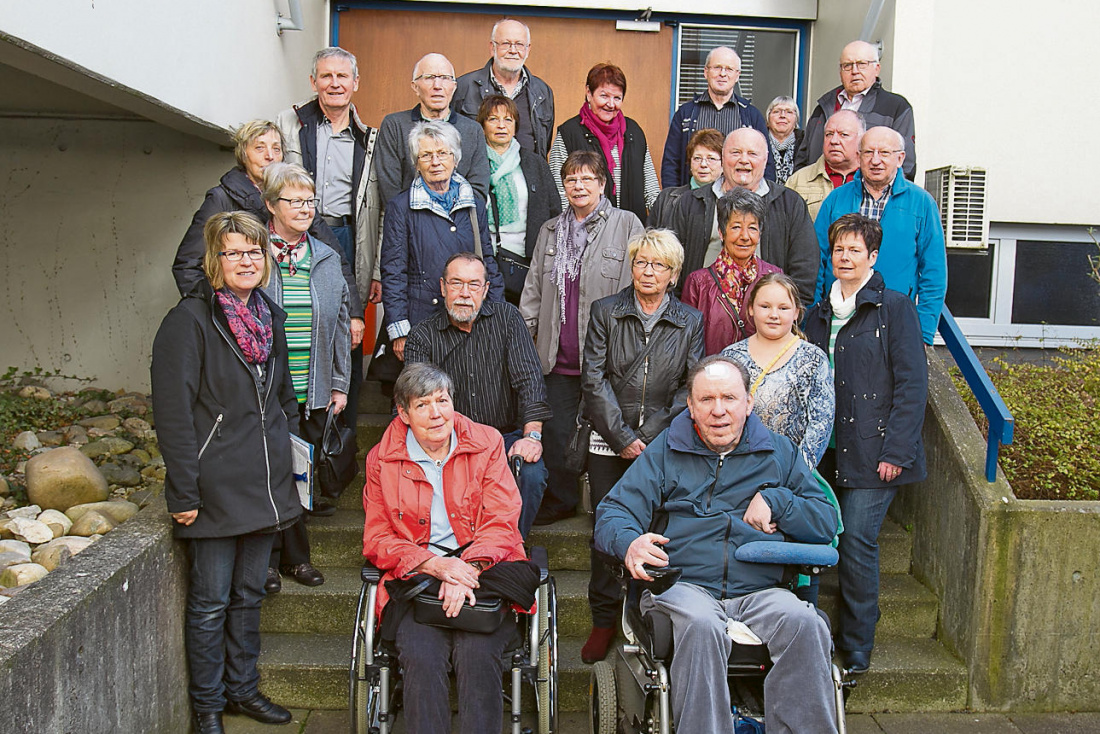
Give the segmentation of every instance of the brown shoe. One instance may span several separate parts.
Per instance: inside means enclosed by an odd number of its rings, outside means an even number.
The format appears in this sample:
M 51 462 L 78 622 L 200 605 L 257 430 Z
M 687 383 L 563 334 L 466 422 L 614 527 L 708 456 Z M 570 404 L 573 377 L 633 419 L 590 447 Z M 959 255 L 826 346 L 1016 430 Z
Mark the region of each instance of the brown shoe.
M 314 567 L 309 562 L 292 566 L 280 566 L 280 572 L 285 576 L 289 576 L 293 578 L 299 583 L 306 586 L 318 586 L 323 584 L 325 580 L 322 574 Z
M 587 664 L 592 664 L 598 661 L 605 659 L 616 632 L 615 628 L 593 627 L 589 636 L 581 651 L 582 661 Z

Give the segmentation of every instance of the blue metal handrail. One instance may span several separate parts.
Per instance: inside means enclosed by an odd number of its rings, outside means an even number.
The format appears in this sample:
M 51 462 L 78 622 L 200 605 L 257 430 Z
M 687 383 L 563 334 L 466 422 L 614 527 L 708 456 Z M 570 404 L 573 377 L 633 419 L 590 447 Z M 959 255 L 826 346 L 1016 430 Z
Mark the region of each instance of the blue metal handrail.
M 939 323 L 939 332 L 971 391 L 975 396 L 987 419 L 988 427 L 986 466 L 986 478 L 988 482 L 995 482 L 999 449 L 1000 445 L 1009 445 L 1013 443 L 1014 419 L 964 335 L 946 304 L 942 310 Z

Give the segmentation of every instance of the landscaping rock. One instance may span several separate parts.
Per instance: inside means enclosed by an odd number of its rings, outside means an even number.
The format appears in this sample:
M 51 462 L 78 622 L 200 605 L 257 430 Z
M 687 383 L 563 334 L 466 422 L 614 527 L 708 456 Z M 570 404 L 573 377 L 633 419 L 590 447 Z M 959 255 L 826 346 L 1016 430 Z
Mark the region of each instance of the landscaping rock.
M 141 482 L 141 476 L 135 468 L 131 466 L 122 466 L 113 462 L 107 462 L 97 467 L 109 484 L 129 487 L 138 486 Z
M 10 566 L 21 564 L 28 562 L 28 559 L 19 554 L 7 551 L 0 551 L 0 571 Z
M 62 512 L 52 509 L 47 509 L 40 514 L 37 518 L 38 521 L 47 525 L 53 532 L 53 537 L 56 538 L 67 534 L 72 525 L 72 520 Z
M 112 436 L 104 436 L 81 447 L 80 450 L 84 455 L 90 458 L 96 458 L 100 456 L 125 454 L 134 448 L 134 444 L 126 440 Z
M 113 520 L 115 524 L 120 524 L 128 520 L 139 511 L 138 505 L 129 501 L 104 501 L 74 506 L 68 509 L 65 514 L 75 523 L 85 514 L 89 512 L 97 512 Z
M 149 402 L 147 397 L 139 393 L 127 393 L 109 402 L 107 406 L 109 411 L 113 412 L 128 411 L 135 413 L 142 414 L 147 413 L 149 406 Z
M 91 545 L 99 536 L 93 537 L 82 537 L 71 535 L 66 535 L 55 539 L 39 547 L 35 552 L 47 548 L 61 546 L 67 548 L 73 556 L 77 555 Z
M 135 417 L 126 418 L 122 423 L 122 427 L 131 433 L 138 436 L 143 435 L 145 431 L 150 430 L 151 426 L 149 422 L 143 419 Z
M 11 523 L 11 518 L 0 518 L 0 540 L 14 539 L 12 533 L 7 526 Z
M 32 545 L 45 543 L 54 538 L 54 534 L 50 527 L 35 519 L 13 518 L 8 527 L 16 540 L 22 540 Z
M 166 470 L 164 466 L 146 466 L 141 470 L 140 475 L 149 479 L 154 479 L 162 482 L 166 476 Z
M 86 428 L 94 428 L 106 431 L 112 430 L 119 427 L 121 422 L 118 416 L 108 414 L 87 418 L 77 422 L 78 424 Z
M 16 436 L 12 443 L 14 449 L 26 451 L 32 451 L 41 447 L 41 443 L 34 432 L 28 431 L 23 431 Z
M 143 508 L 156 494 L 149 488 L 138 490 L 130 494 L 129 501 Z
M 63 437 L 66 443 L 70 443 L 83 444 L 89 441 L 87 430 L 83 426 L 77 425 L 73 425 L 63 429 Z
M 46 387 L 29 385 L 20 389 L 19 396 L 25 398 L 30 398 L 42 400 L 49 400 L 54 396 Z
M 7 512 L 8 518 L 16 518 L 18 517 L 30 519 L 36 519 L 38 515 L 42 512 L 42 508 L 36 504 L 10 510 Z
M 63 432 L 59 431 L 42 431 L 35 434 L 42 446 L 54 447 L 59 446 L 64 442 Z
M 0 476 L 0 497 L 5 497 L 9 496 L 10 492 L 10 488 L 8 483 L 6 479 Z M 163 464 L 163 460 L 161 463 Z
M 64 511 L 75 505 L 105 500 L 109 495 L 107 481 L 89 458 L 73 447 L 61 447 L 35 456 L 27 462 L 26 473 L 28 499 L 44 508 Z
M 113 462 L 123 465 L 140 469 L 144 464 L 140 457 L 133 452 L 124 454 L 116 455 Z
M 0 574 L 0 586 L 9 587 L 21 586 L 38 581 L 48 575 L 48 570 L 40 564 L 34 563 L 24 563 L 7 567 Z
M 148 452 L 143 449 L 137 448 L 132 451 L 129 455 L 134 457 L 139 461 L 142 466 L 152 462 L 153 458 Z M 163 463 L 162 459 L 160 463 Z
M 92 510 L 84 513 L 79 519 L 75 520 L 69 532 L 71 535 L 87 537 L 96 534 L 104 534 L 115 528 L 118 523 L 96 511 Z
M 35 550 L 32 556 L 32 561 L 42 566 L 51 572 L 64 563 L 71 559 L 72 553 L 65 545 L 50 546 L 46 544 Z
M 0 542 L 0 552 L 8 552 L 15 553 L 26 560 L 25 562 L 30 560 L 31 556 L 31 550 L 29 545 L 25 542 L 17 540 L 4 540 Z
M 98 414 L 106 413 L 108 410 L 107 403 L 101 399 L 92 398 L 81 404 L 80 407 L 89 413 Z

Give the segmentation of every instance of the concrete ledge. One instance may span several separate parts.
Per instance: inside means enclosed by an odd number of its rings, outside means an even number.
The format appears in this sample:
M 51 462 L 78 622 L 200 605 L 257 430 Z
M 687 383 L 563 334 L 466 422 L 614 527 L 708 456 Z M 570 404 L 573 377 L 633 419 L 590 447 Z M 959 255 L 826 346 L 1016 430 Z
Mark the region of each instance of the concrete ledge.
M 5 731 L 40 732 L 187 732 L 189 723 L 188 680 L 182 634 L 186 587 L 185 554 L 176 550 L 163 500 L 157 499 L 133 518 L 41 581 L 0 606 L 0 720 Z
M 941 601 L 938 638 L 965 661 L 970 675 L 968 705 L 973 710 L 1012 711 L 1100 710 L 1100 543 L 1100 502 L 1016 500 L 1002 472 L 994 483 L 984 481 L 985 442 L 952 383 L 942 360 L 929 350 L 929 402 L 924 431 L 930 479 L 899 494 L 890 512 L 901 522 L 913 525 L 913 572 L 936 592 Z

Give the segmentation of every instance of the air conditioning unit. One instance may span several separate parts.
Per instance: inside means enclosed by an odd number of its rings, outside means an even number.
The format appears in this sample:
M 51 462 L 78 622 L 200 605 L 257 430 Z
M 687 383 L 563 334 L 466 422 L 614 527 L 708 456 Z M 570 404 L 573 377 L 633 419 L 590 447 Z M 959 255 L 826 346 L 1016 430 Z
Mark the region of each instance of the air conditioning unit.
M 986 206 L 986 169 L 977 167 L 946 166 L 926 171 L 925 188 L 935 200 L 939 209 L 947 247 L 974 249 L 987 249 L 989 224 Z

